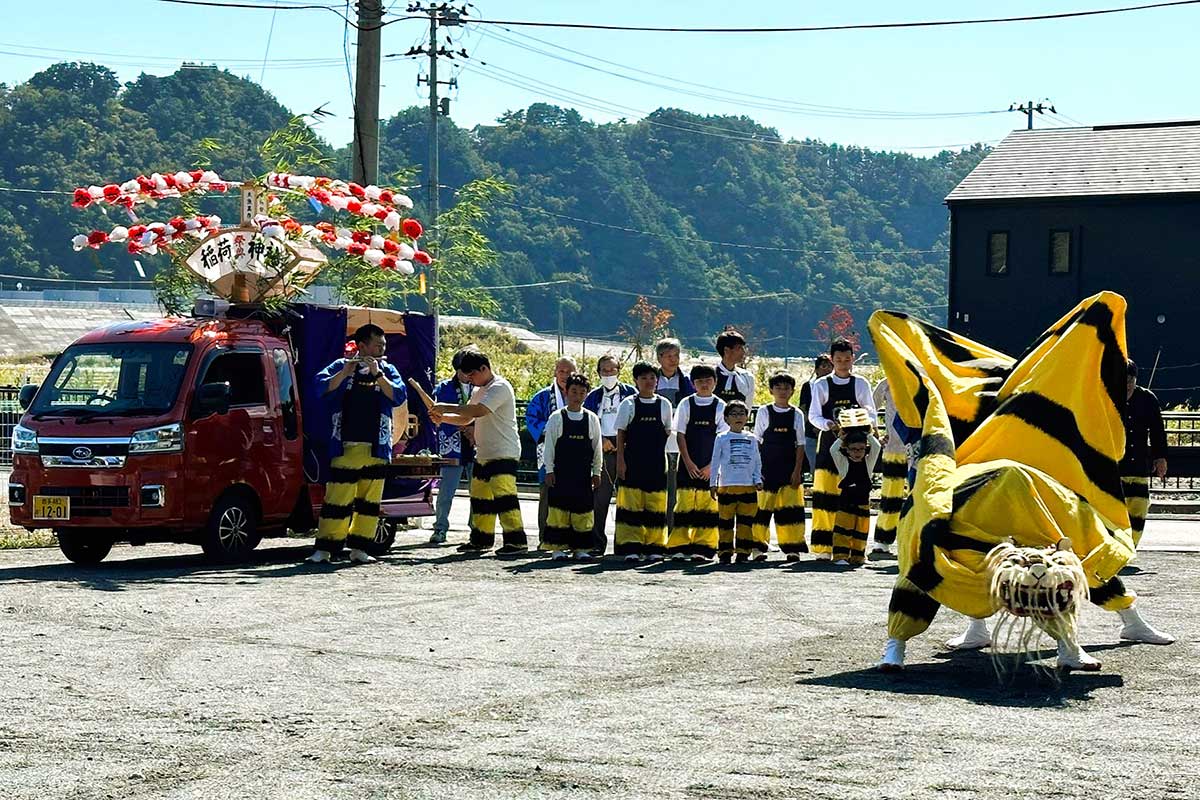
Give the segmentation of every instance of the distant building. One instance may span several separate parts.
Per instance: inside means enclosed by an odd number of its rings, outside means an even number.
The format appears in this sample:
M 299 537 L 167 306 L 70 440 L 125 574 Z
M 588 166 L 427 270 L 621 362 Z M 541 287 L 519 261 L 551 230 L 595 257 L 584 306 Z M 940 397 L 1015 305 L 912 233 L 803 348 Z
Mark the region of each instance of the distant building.
M 1156 358 L 1159 364 L 1152 388 L 1169 403 L 1200 402 L 1200 120 L 1016 131 L 1007 136 L 946 198 L 952 220 L 948 322 L 953 329 L 1016 357 L 1035 337 L 1081 299 L 1108 288 L 1128 299 L 1127 336 L 1130 353 L 1142 369 L 1142 383 L 1148 381 Z

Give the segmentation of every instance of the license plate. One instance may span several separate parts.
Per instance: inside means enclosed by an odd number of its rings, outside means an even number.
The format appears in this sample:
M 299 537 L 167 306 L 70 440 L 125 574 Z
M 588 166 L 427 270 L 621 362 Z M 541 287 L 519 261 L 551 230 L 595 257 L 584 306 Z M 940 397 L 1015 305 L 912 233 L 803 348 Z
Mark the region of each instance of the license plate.
M 40 520 L 68 520 L 70 516 L 70 498 L 65 496 L 33 496 L 33 518 Z

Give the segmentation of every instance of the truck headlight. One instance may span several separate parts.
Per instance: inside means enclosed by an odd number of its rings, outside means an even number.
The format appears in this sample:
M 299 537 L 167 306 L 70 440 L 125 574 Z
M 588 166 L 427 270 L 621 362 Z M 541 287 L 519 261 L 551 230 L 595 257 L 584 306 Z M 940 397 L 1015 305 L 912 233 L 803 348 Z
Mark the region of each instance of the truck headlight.
M 36 454 L 39 450 L 36 431 L 32 430 L 17 423 L 13 428 L 11 449 L 13 453 L 31 453 Z
M 135 432 L 131 438 L 129 448 L 131 454 L 183 452 L 183 441 L 182 426 L 179 422 L 174 424 L 139 431 Z

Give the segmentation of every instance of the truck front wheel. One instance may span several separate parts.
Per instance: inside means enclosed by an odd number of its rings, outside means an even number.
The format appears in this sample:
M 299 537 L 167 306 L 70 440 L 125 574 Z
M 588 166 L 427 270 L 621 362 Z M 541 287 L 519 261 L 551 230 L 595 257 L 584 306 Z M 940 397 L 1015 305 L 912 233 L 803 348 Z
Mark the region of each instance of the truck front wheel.
M 380 517 L 377 524 L 376 534 L 372 543 L 367 549 L 370 554 L 377 557 L 386 556 L 395 542 L 397 531 L 396 521 Z
M 258 532 L 258 516 L 256 504 L 246 494 L 236 493 L 224 496 L 214 508 L 203 533 L 201 545 L 206 556 L 215 562 L 230 563 L 244 561 L 262 540 Z
M 76 564 L 89 566 L 100 563 L 109 553 L 113 545 L 113 540 L 101 534 L 83 531 L 60 531 L 56 533 L 61 552 L 67 559 Z

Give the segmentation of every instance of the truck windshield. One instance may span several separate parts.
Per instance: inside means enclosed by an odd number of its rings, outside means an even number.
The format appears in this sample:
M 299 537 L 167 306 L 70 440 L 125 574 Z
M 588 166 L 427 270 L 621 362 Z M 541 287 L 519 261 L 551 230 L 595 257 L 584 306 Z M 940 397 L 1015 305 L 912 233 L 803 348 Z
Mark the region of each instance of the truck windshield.
M 59 357 L 29 410 L 33 415 L 52 416 L 150 415 L 163 413 L 173 407 L 181 386 L 192 347 L 188 345 L 160 343 L 81 345 L 70 347 Z

